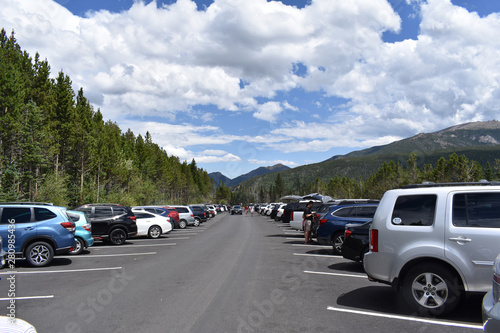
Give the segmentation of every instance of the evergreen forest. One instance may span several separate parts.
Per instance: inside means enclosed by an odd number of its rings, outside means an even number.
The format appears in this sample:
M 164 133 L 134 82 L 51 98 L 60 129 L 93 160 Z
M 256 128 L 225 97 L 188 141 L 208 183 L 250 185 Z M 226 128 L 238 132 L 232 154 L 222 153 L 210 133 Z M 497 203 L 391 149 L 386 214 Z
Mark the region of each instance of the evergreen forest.
M 20 201 L 50 202 L 57 205 L 73 207 L 86 203 L 108 202 L 130 205 L 190 204 L 204 202 L 243 204 L 259 202 L 274 202 L 284 195 L 290 194 L 303 195 L 317 192 L 336 198 L 365 198 L 380 199 L 386 190 L 424 181 L 445 182 L 464 182 L 500 179 L 500 160 L 494 158 L 490 161 L 480 163 L 455 153 L 442 157 L 434 164 L 417 165 L 417 153 L 410 153 L 405 164 L 392 160 L 385 160 L 372 175 L 352 178 L 348 175 L 337 175 L 326 180 L 319 177 L 310 181 L 300 167 L 294 172 L 277 172 L 245 181 L 234 188 L 229 188 L 222 183 L 216 187 L 206 171 L 198 167 L 194 159 L 189 163 L 167 153 L 154 142 L 149 132 L 143 136 L 135 134 L 129 129 L 124 133 L 114 121 L 104 119 L 99 109 L 95 110 L 85 96 L 82 88 L 75 92 L 70 78 L 61 71 L 52 79 L 50 65 L 37 52 L 33 58 L 19 46 L 13 31 L 9 36 L 3 28 L 0 32 L 0 202 Z
M 150 134 L 143 136 L 134 134 L 130 129 L 123 133 L 115 122 L 103 119 L 103 115 L 90 104 L 81 88 L 75 93 L 70 77 L 60 71 L 55 79 L 51 77 L 51 70 L 47 60 L 42 60 L 37 52 L 33 58 L 17 44 L 13 31 L 9 37 L 3 28 L 0 32 L 0 201 L 24 201 L 49 202 L 59 205 L 73 207 L 84 203 L 107 202 L 129 205 L 162 204 L 182 204 L 211 201 L 214 194 L 214 185 L 206 171 L 197 167 L 195 160 L 190 163 L 180 161 L 178 157 L 170 156 L 154 142 Z

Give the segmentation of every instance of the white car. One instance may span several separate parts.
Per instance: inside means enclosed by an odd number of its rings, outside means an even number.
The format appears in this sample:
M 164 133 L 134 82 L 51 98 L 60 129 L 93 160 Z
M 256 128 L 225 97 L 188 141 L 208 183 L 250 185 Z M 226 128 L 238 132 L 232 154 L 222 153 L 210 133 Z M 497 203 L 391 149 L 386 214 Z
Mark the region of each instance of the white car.
M 137 231 L 137 236 L 147 236 L 154 239 L 159 238 L 163 234 L 169 233 L 172 229 L 172 225 L 170 221 L 170 217 L 165 217 L 155 214 L 147 212 L 132 209 L 136 217 Z
M 209 217 L 215 217 L 217 214 L 217 212 L 214 206 L 210 205 L 208 205 L 206 206 L 209 211 L 211 216 Z

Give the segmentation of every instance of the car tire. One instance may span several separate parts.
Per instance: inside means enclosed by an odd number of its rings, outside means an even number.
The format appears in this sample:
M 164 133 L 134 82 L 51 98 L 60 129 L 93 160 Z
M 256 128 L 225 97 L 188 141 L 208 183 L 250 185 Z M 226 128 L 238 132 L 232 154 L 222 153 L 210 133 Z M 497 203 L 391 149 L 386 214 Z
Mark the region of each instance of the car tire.
M 180 220 L 179 223 L 179 228 L 182 229 L 186 228 L 187 224 L 188 223 L 184 220 Z
M 337 232 L 332 236 L 331 243 L 331 244 L 333 248 L 334 254 L 339 255 L 343 254 L 341 248 L 344 241 L 344 233 L 342 232 Z
M 27 247 L 25 252 L 25 256 L 28 262 L 31 266 L 40 267 L 48 265 L 52 260 L 54 256 L 54 250 L 52 246 L 46 242 L 39 241 L 31 244 Z
M 157 225 L 152 225 L 148 230 L 148 237 L 152 239 L 156 239 L 160 237 L 162 233 L 162 231 L 161 227 Z
M 109 235 L 109 242 L 114 245 L 120 245 L 124 244 L 127 239 L 127 234 L 124 230 L 120 228 L 116 228 L 111 231 Z
M 457 275 L 453 273 L 450 269 L 436 263 L 429 263 L 427 264 L 419 264 L 410 269 L 403 279 L 402 284 L 402 291 L 404 299 L 412 311 L 424 316 L 443 316 L 453 311 L 458 304 L 461 298 L 462 292 L 461 284 Z
M 200 225 L 200 223 L 201 223 L 199 218 L 195 218 L 195 221 L 194 226 L 196 226 L 196 227 Z
M 82 253 L 85 247 L 85 242 L 79 237 L 75 237 L 75 245 L 73 250 L 68 252 L 70 253 L 68 254 L 74 255 L 78 255 Z

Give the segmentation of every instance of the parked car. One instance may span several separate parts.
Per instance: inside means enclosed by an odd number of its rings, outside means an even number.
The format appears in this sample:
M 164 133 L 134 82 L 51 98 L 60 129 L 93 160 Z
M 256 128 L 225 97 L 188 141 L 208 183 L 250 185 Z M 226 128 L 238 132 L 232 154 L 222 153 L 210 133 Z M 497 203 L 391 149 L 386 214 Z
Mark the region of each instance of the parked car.
M 377 204 L 366 204 L 346 203 L 348 204 L 337 205 L 333 205 L 328 212 L 319 219 L 319 223 L 316 234 L 317 242 L 323 245 L 332 245 L 334 253 L 339 255 L 342 254 L 342 246 L 344 239 L 345 226 L 349 223 L 356 223 L 361 224 L 371 220 L 377 208 Z
M 3 240 L 3 250 L 17 259 L 26 259 L 30 265 L 39 267 L 49 265 L 53 259 L 54 255 L 67 254 L 75 245 L 75 223 L 70 220 L 66 213 L 66 208 L 55 206 L 49 204 L 31 203 L 5 203 L 0 205 L 0 235 Z M 9 242 L 12 238 L 16 242 Z
M 29 323 L 26 321 L 16 317 L 14 321 L 12 318 L 8 316 L 0 316 L 0 332 L 13 333 L 35 333 L 37 332 L 34 326 Z
M 172 226 L 172 228 L 176 228 L 177 223 L 175 223 L 175 221 L 173 217 L 172 218 L 173 214 L 177 214 L 178 218 L 178 214 L 173 207 L 169 211 L 166 207 L 158 206 L 135 206 L 131 208 L 135 215 L 136 210 L 137 211 L 143 212 L 147 212 L 165 217 L 170 217 L 170 222 Z M 174 210 L 173 212 L 171 211 Z
M 190 208 L 187 206 L 173 206 L 172 205 L 179 214 L 179 228 L 183 229 L 190 225 L 199 225 L 196 221 L 194 217 L 194 215 Z
M 6 264 L 6 260 L 7 252 L 4 250 L 3 245 L 3 240 L 1 236 L 0 237 L 0 268 L 4 267 Z
M 167 209 L 169 212 L 168 217 L 170 217 L 174 224 L 174 228 L 180 228 L 180 218 L 179 214 L 175 208 L 170 206 L 163 206 L 163 208 Z
M 92 235 L 94 239 L 97 239 L 107 241 L 114 245 L 123 245 L 127 239 L 136 235 L 137 231 L 136 218 L 130 207 L 124 206 L 117 204 L 87 204 L 74 209 L 83 212 L 92 226 Z
M 66 212 L 71 221 L 75 222 L 75 245 L 73 249 L 68 253 L 75 255 L 81 254 L 84 249 L 86 249 L 94 244 L 94 240 L 91 233 L 91 224 L 87 220 L 85 215 L 83 212 L 75 211 L 71 211 L 69 210 Z
M 354 261 L 363 261 L 365 253 L 369 252 L 369 230 L 372 222 L 371 220 L 363 224 L 352 223 L 345 225 L 344 237 L 344 241 L 341 248 L 341 252 L 343 257 Z
M 237 214 L 242 215 L 242 213 L 243 211 L 241 206 L 239 205 L 234 205 L 231 210 L 231 215 L 233 215 Z
M 431 184 L 427 183 L 386 191 L 374 216 L 370 231 L 370 249 L 363 260 L 365 271 L 371 280 L 392 285 L 403 297 L 411 310 L 424 315 L 444 315 L 454 310 L 465 292 L 488 292 L 491 288 L 491 268 L 500 249 L 500 183 L 479 182 L 475 183 Z
M 291 213 L 290 226 L 292 228 L 301 231 L 303 231 L 303 213 L 309 201 L 313 201 L 313 205 L 311 209 L 312 212 L 316 214 L 317 211 L 319 207 L 323 204 L 321 201 L 307 200 L 301 200 L 303 201 L 299 201 L 297 205 L 295 205 Z
M 312 236 L 316 238 L 317 229 L 319 225 L 319 221 L 321 217 L 322 217 L 330 211 L 333 206 L 336 206 L 350 204 L 358 204 L 379 203 L 379 200 L 367 199 L 332 199 L 320 205 L 316 212 L 315 218 L 312 224 Z
M 172 229 L 172 225 L 169 217 L 155 214 L 143 211 L 132 209 L 136 218 L 137 230 L 137 236 L 146 236 L 153 239 L 159 238 L 163 234 L 169 233 Z
M 500 332 L 500 255 L 498 255 L 496 259 L 493 267 L 492 276 L 492 289 L 484 296 L 482 304 L 482 308 L 483 326 L 484 332 L 489 333 L 496 333 Z
M 269 216 L 271 219 L 275 219 L 278 213 L 279 208 L 281 207 L 282 203 L 278 203 L 274 205 L 271 209 Z
M 195 225 L 198 225 L 207 221 L 209 213 L 205 206 L 197 205 L 190 205 L 189 207 L 193 213 L 194 217 L 197 222 Z
M 288 204 L 281 203 L 283 204 L 280 204 L 277 210 L 276 216 L 274 218 L 275 222 L 276 220 L 277 222 L 282 220 L 282 215 L 283 217 L 284 210 L 287 205 Z
M 212 218 L 216 216 L 217 214 L 215 207 L 211 205 L 208 205 L 206 206 L 209 211 L 210 215 L 210 218 Z

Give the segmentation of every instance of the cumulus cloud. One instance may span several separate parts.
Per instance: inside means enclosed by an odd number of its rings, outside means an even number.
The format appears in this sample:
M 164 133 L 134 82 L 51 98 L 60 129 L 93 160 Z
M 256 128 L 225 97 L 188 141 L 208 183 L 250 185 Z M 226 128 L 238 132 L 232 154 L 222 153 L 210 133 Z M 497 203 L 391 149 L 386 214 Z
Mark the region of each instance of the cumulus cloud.
M 293 161 L 281 160 L 265 160 L 251 159 L 250 158 L 249 163 L 253 164 L 260 165 L 272 166 L 278 164 L 282 164 L 288 166 L 297 166 L 297 163 Z
M 0 21 L 7 31 L 14 29 L 19 43 L 32 54 L 39 52 L 56 71 L 63 69 L 77 87 L 81 87 L 107 118 L 120 119 L 120 126 L 142 133 L 147 130 L 171 152 L 187 158 L 195 156 L 206 161 L 238 161 L 239 157 L 226 150 L 194 152 L 195 147 L 226 144 L 238 141 L 250 142 L 262 149 L 274 149 L 282 152 L 327 151 L 333 147 L 363 147 L 386 143 L 422 132 L 429 132 L 463 122 L 498 118 L 500 107 L 500 39 L 500 15 L 496 13 L 483 17 L 452 4 L 450 0 L 406 0 L 419 8 L 420 27 L 418 38 L 392 43 L 383 42 L 384 31 L 398 33 L 401 28 L 401 19 L 386 0 L 360 0 L 344 1 L 316 0 L 301 9 L 275 1 L 259 0 L 216 0 L 204 11 L 198 11 L 195 2 L 188 0 L 178 0 L 172 4 L 159 6 L 156 2 L 135 2 L 130 9 L 117 13 L 105 11 L 88 12 L 85 17 L 77 17 L 51 0 L 13 0 L 3 4 Z M 237 136 L 218 126 L 199 126 L 142 121 L 145 117 L 157 117 L 172 123 L 179 112 L 192 112 L 193 108 L 210 105 L 223 112 L 241 112 L 270 123 L 265 133 Z M 295 90 L 318 94 L 326 98 L 341 98 L 347 101 L 342 107 L 331 107 L 323 100 L 316 100 L 315 116 L 286 94 Z M 216 115 L 208 113 L 196 116 L 207 123 Z

